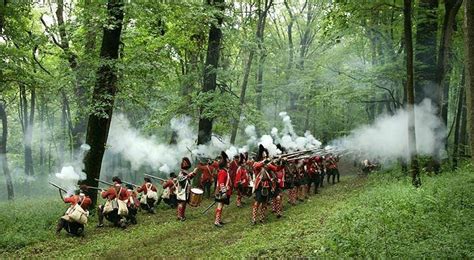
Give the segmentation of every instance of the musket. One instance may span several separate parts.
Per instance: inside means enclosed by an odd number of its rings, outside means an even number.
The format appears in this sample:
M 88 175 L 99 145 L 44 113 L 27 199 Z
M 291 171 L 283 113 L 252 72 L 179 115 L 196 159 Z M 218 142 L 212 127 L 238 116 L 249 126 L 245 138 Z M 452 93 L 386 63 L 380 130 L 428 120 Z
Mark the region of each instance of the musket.
M 207 207 L 202 213 L 203 214 L 204 214 L 212 207 L 218 202 L 215 201 Z
M 306 153 L 315 151 L 319 150 L 323 150 L 320 148 L 315 148 L 311 149 L 300 151 L 284 154 L 277 156 L 281 158 L 284 157 L 288 158 L 291 157 L 299 156 Z
M 89 186 L 86 186 L 87 189 L 102 190 L 101 188 Z
M 158 179 L 158 180 L 166 182 L 167 180 L 164 179 L 153 175 L 148 174 L 144 174 L 144 176 L 149 177 L 154 179 Z
M 133 184 L 133 183 L 122 180 L 123 183 L 131 185 L 136 188 L 141 187 L 139 185 Z
M 114 184 L 110 182 L 105 181 L 95 178 L 94 180 L 101 183 L 111 186 L 114 186 Z
M 63 188 L 58 185 L 53 183 L 50 181 L 49 180 L 49 184 L 57 188 L 58 188 L 60 197 L 63 201 L 64 199 L 62 195 L 61 191 L 65 191 L 63 192 L 67 193 L 67 190 Z
M 65 191 L 63 192 L 67 193 L 67 190 L 54 183 L 50 181 L 49 180 L 49 184 L 57 188 L 61 191 Z

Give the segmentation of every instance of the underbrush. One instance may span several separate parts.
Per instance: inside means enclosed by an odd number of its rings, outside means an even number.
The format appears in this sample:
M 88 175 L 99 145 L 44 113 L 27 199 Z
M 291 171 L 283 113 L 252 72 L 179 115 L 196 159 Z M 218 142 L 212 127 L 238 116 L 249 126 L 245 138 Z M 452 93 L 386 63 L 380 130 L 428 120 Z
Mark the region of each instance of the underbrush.
M 430 177 L 426 176 L 422 178 L 423 183 L 422 187 L 417 189 L 410 185 L 410 180 L 407 178 L 394 182 L 390 174 L 369 177 L 375 184 L 347 202 L 344 207 L 331 217 L 327 229 L 323 230 L 324 235 L 319 246 L 315 244 L 318 250 L 312 253 L 316 256 L 329 256 L 356 257 L 367 256 L 378 257 L 425 258 L 474 258 L 474 221 L 474 176 L 472 172 L 472 167 L 466 167 L 454 172 L 446 172 L 439 176 Z
M 54 233 L 51 232 L 56 224 L 59 216 L 65 211 L 65 206 L 57 197 L 44 197 L 42 198 L 37 198 L 25 199 L 27 198 L 17 199 L 12 202 L 0 202 L 0 252 L 20 248 L 41 241 L 45 241 L 54 237 Z

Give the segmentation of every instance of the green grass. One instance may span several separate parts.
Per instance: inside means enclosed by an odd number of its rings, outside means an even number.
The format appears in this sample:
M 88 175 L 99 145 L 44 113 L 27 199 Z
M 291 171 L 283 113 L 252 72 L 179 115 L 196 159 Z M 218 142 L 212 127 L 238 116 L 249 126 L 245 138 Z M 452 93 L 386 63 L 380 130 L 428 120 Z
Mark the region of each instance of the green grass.
M 19 201 L 9 205 L 1 202 L 0 224 L 2 228 L 0 232 L 0 257 L 27 257 L 32 255 L 42 257 L 101 257 L 110 258 L 115 256 L 128 257 L 165 256 L 184 257 L 330 257 L 385 257 L 474 258 L 473 220 L 474 216 L 474 176 L 470 167 L 459 171 L 434 177 L 424 177 L 422 189 L 414 189 L 407 178 L 396 178 L 394 173 L 378 174 L 367 177 L 345 176 L 338 185 L 325 187 L 319 195 L 313 196 L 307 201 L 296 206 L 285 205 L 284 218 L 277 220 L 272 214 L 264 225 L 250 226 L 250 199 L 244 208 L 237 208 L 233 205 L 225 208 L 222 215 L 227 224 L 221 230 L 213 227 L 213 210 L 202 216 L 201 211 L 210 202 L 206 200 L 200 208 L 188 208 L 187 213 L 188 220 L 184 223 L 175 221 L 175 211 L 161 207 L 156 215 L 139 214 L 139 224 L 122 231 L 109 227 L 101 229 L 95 229 L 95 218 L 86 228 L 86 238 L 76 238 L 63 235 L 56 237 L 53 230 L 55 222 L 66 207 L 56 200 L 43 201 L 39 206 L 33 202 Z M 15 215 L 22 211 L 29 212 L 20 218 Z M 26 228 L 19 228 L 26 222 L 31 222 Z M 33 209 L 40 214 L 33 219 Z

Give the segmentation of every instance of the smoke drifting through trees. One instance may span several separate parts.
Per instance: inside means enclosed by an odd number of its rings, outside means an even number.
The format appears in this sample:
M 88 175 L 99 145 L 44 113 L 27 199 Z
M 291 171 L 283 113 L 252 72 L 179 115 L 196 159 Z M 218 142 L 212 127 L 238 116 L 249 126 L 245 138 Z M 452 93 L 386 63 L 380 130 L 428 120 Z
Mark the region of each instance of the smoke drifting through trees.
M 351 134 L 345 137 L 335 140 L 332 144 L 337 147 L 353 151 L 355 156 L 359 156 L 374 159 L 374 158 L 387 163 L 395 161 L 400 158 L 406 160 L 408 159 L 408 149 L 407 145 L 408 139 L 408 131 L 407 123 L 408 113 L 406 110 L 400 109 L 392 116 L 387 115 L 379 117 L 372 125 L 363 126 L 353 130 Z M 430 100 L 426 99 L 419 105 L 415 106 L 415 113 L 417 148 L 418 154 L 423 155 L 432 155 L 440 159 L 446 156 L 443 140 L 446 135 L 446 130 L 439 118 Z M 435 154 L 436 151 L 441 151 L 441 154 Z
M 248 151 L 252 151 L 260 144 L 264 145 L 269 151 L 270 155 L 276 155 L 282 152 L 275 146 L 279 143 L 289 151 L 306 149 L 319 147 L 321 144 L 310 132 L 306 132 L 304 136 L 299 136 L 294 132 L 290 117 L 286 113 L 282 111 L 281 115 L 284 126 L 283 135 L 279 136 L 277 127 L 273 127 L 270 134 L 265 134 L 258 138 L 254 125 L 250 125 L 245 128 L 246 142 L 241 146 L 235 146 L 231 145 L 229 136 L 220 137 L 213 134 L 210 143 L 203 145 L 196 145 L 197 137 L 196 130 L 191 127 L 191 121 L 189 117 L 175 118 L 171 120 L 170 125 L 171 129 L 177 133 L 176 144 L 168 144 L 158 141 L 158 137 L 154 136 L 145 136 L 138 130 L 132 127 L 129 121 L 124 115 L 120 114 L 114 116 L 108 141 L 108 147 L 107 152 L 120 155 L 131 163 L 132 170 L 137 170 L 144 166 L 150 167 L 155 171 L 166 173 L 178 170 L 181 157 L 187 156 L 192 159 L 201 158 L 215 158 L 221 151 L 225 151 L 231 159 L 236 154 Z

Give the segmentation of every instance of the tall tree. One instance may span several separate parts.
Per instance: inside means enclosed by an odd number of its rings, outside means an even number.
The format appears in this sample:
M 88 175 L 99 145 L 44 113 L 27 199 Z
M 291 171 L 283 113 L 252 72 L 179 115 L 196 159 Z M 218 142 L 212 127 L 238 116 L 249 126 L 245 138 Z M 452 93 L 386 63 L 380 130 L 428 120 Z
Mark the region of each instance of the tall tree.
M 216 89 L 217 71 L 219 61 L 222 35 L 222 31 L 220 27 L 222 26 L 224 15 L 225 4 L 224 0 L 208 0 L 207 3 L 218 11 L 215 14 L 216 21 L 211 24 L 209 32 L 207 54 L 205 63 L 202 92 L 205 94 L 209 93 L 213 94 Z M 204 104 L 200 109 L 200 113 L 198 133 L 198 144 L 205 144 L 211 140 L 213 123 L 214 118 L 204 115 L 205 111 Z
M 14 197 L 14 193 L 12 180 L 8 165 L 7 152 L 7 144 L 8 130 L 7 115 L 5 109 L 5 105 L 3 101 L 0 101 L 0 119 L 2 123 L 2 135 L 0 139 L 0 163 L 2 166 L 5 177 L 6 184 L 7 188 L 8 199 L 12 201 Z
M 411 0 L 404 0 L 404 28 L 405 40 L 406 56 L 407 84 L 406 88 L 407 90 L 407 99 L 408 121 L 408 153 L 410 165 L 410 169 L 412 177 L 412 183 L 415 187 L 419 187 L 421 184 L 421 180 L 419 174 L 419 170 L 417 154 L 416 141 L 416 132 L 414 104 L 415 103 L 414 86 L 413 52 L 412 29 L 411 14 L 412 16 L 412 7 Z
M 266 22 L 267 15 L 270 9 L 273 4 L 273 0 L 263 0 L 263 7 L 262 4 L 262 0 L 258 0 L 257 2 L 258 8 L 257 38 L 257 43 L 259 54 L 258 66 L 257 75 L 257 81 L 255 91 L 256 89 L 256 107 L 258 111 L 262 112 L 262 105 L 263 83 L 263 76 L 265 59 L 267 54 L 264 47 L 264 34 Z
M 452 41 L 456 25 L 456 16 L 459 10 L 463 0 L 453 0 L 451 1 L 445 1 L 445 13 L 442 28 L 441 36 L 438 53 L 437 64 L 436 83 L 436 87 L 439 97 L 441 101 L 440 114 L 442 120 L 445 126 L 447 125 L 448 112 L 449 90 L 449 86 L 448 81 L 446 77 L 450 69 L 450 61 Z
M 418 6 L 415 58 L 416 63 L 415 68 L 416 81 L 415 82 L 415 104 L 420 104 L 426 97 L 432 100 L 436 108 L 439 109 L 440 102 L 435 88 L 436 70 L 436 60 L 438 21 L 437 13 L 438 7 L 438 0 L 420 0 Z
M 467 116 L 469 141 L 470 145 L 471 153 L 471 159 L 474 163 L 474 99 L 474 2 L 469 0 L 470 1 L 465 1 L 464 26 L 464 35 L 465 33 L 464 42 L 465 60 L 466 86 L 465 84 L 466 92 Z
M 27 89 L 24 84 L 19 84 L 20 102 L 20 111 L 19 115 L 23 132 L 24 156 L 24 160 L 25 174 L 29 176 L 34 176 L 34 168 L 32 146 L 33 136 L 33 132 L 35 109 L 36 93 L 35 88 L 31 85 L 30 92 L 30 103 L 28 106 Z
M 124 16 L 122 0 L 108 0 L 107 7 L 108 19 L 103 28 L 103 36 L 101 46 L 100 55 L 101 63 L 96 73 L 97 80 L 93 90 L 92 101 L 96 105 L 90 115 L 87 128 L 86 143 L 91 147 L 84 158 L 85 170 L 87 178 L 83 183 L 90 186 L 97 187 L 99 183 L 94 179 L 100 177 L 100 173 L 102 161 L 106 145 L 111 122 L 116 92 L 117 92 L 117 75 L 115 63 L 118 58 L 120 41 Z M 97 200 L 97 193 L 90 193 L 94 206 Z

